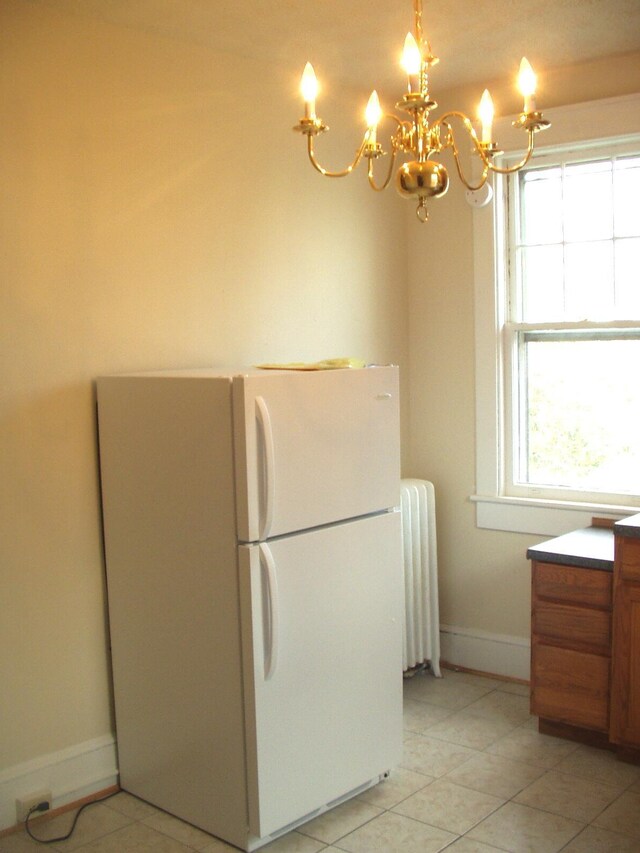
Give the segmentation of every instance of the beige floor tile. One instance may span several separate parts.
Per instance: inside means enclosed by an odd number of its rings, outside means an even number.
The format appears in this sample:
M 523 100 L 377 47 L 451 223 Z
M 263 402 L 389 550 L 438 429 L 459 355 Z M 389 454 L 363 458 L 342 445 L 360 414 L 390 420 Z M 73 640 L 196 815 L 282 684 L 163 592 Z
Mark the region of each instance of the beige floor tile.
M 265 853 L 316 853 L 321 850 L 326 850 L 324 842 L 303 835 L 297 831 L 293 831 L 271 843 L 259 849 Z M 210 853 L 206 850 L 201 853 Z M 236 850 L 236 848 L 228 848 L 231 850 Z
M 210 843 L 200 849 L 199 853 L 233 853 L 237 853 L 237 848 L 219 839 L 213 838 Z M 267 847 L 264 848 L 266 851 Z
M 581 823 L 514 803 L 507 803 L 469 832 L 468 837 L 497 847 L 511 853 L 557 853 L 585 827 Z
M 469 748 L 428 737 L 423 735 L 409 734 L 405 739 L 402 767 L 420 773 L 434 777 L 442 776 L 480 753 Z
M 600 815 L 593 821 L 594 825 L 635 838 L 639 842 L 637 846 L 640 850 L 640 793 L 630 792 L 625 792 L 616 800 Z
M 429 736 L 478 750 L 483 750 L 508 734 L 513 731 L 516 726 L 510 722 L 472 714 L 463 710 L 452 714 L 441 722 L 431 726 L 428 731 Z
M 509 693 L 530 698 L 531 689 L 529 684 L 522 684 L 514 682 L 502 682 L 498 688 L 499 691 Z
M 447 673 L 443 678 L 437 679 L 430 675 L 420 675 L 405 683 L 404 692 L 405 698 L 427 702 L 434 705 L 453 710 L 461 709 L 490 692 L 492 688 L 475 684 L 470 684 L 454 677 Z
M 0 838 L 0 853 L 41 853 L 48 848 L 51 851 L 55 851 L 55 847 L 51 845 L 44 846 L 32 840 L 22 829 L 9 835 Z
M 71 838 L 66 841 L 56 842 L 53 849 L 63 851 L 74 850 L 92 841 L 132 823 L 130 818 L 110 808 L 105 804 L 96 804 L 88 807 L 82 811 Z M 35 836 L 47 839 L 63 836 L 68 833 L 71 828 L 76 811 L 71 811 L 34 825 L 33 830 Z
M 504 800 L 493 796 L 456 785 L 444 779 L 440 779 L 408 798 L 393 809 L 394 812 L 418 820 L 459 835 L 463 834 L 505 803 Z
M 548 769 L 555 767 L 560 761 L 578 748 L 577 744 L 570 741 L 541 734 L 537 731 L 526 726 L 520 726 L 507 735 L 488 747 L 486 752 Z
M 451 709 L 416 700 L 405 698 L 404 702 L 403 717 L 403 726 L 405 730 L 422 733 L 428 729 L 433 725 L 442 721 L 453 713 Z
M 397 814 L 386 812 L 337 842 L 336 846 L 350 853 L 436 853 L 456 839 L 455 835 L 442 830 Z
M 143 819 L 144 824 L 196 850 L 202 850 L 206 845 L 211 844 L 212 839 L 211 835 L 192 825 L 176 818 L 166 812 L 158 811 L 156 813 Z
M 499 691 L 495 691 L 485 696 L 481 697 L 465 709 L 470 713 L 488 717 L 495 721 L 500 720 L 513 723 L 515 725 L 520 725 L 530 720 L 529 697 Z
M 457 784 L 504 799 L 510 799 L 541 776 L 545 771 L 541 768 L 486 753 L 481 753 L 472 758 L 463 765 L 447 774 L 447 779 Z
M 328 844 L 332 844 L 345 835 L 353 831 L 384 812 L 382 810 L 357 800 L 349 800 L 299 827 L 297 832 Z
M 382 809 L 390 809 L 433 781 L 432 777 L 401 768 L 396 768 L 391 773 L 389 778 L 366 790 L 355 799 L 357 799 Z
M 638 853 L 639 847 L 637 840 L 620 834 L 589 825 L 573 840 L 563 849 L 562 853 Z
M 470 838 L 466 836 L 457 840 L 453 844 L 446 848 L 446 853 L 505 853 L 498 848 Z
M 488 676 L 467 672 L 443 668 L 443 677 L 461 683 L 471 684 L 487 690 L 491 690 L 499 688 L 504 682 L 499 679 Z
M 102 837 L 79 848 L 79 853 L 194 853 L 192 848 L 141 823 L 137 822 Z
M 522 791 L 513 799 L 516 802 L 586 823 L 590 822 L 618 797 L 619 789 L 600 783 L 551 770 Z
M 622 791 L 640 779 L 640 767 L 622 762 L 616 759 L 614 754 L 606 750 L 584 746 L 580 746 L 554 768 L 560 772 L 567 773 L 619 787 Z
M 104 804 L 134 820 L 140 820 L 158 812 L 158 809 L 153 806 L 126 792 L 122 791 L 106 800 Z

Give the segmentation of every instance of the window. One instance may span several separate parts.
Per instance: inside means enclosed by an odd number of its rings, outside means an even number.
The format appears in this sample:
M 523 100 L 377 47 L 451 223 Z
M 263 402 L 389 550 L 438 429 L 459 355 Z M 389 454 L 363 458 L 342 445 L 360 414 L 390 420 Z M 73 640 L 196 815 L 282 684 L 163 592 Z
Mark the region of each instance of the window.
M 637 511 L 640 499 L 640 98 L 634 95 L 548 111 L 553 127 L 537 140 L 536 153 L 525 171 L 494 181 L 494 206 L 473 211 L 476 312 L 476 492 L 475 496 L 477 526 L 552 536 L 589 523 L 594 513 L 614 518 Z M 522 140 L 505 119 L 497 125 L 496 134 L 506 152 L 502 163 L 521 158 Z M 615 140 L 594 139 L 594 131 L 613 127 L 621 135 Z
M 530 167 L 508 178 L 507 252 L 508 266 L 505 378 L 506 420 L 510 441 L 505 442 L 505 490 L 509 494 L 596 501 L 620 504 L 640 494 L 640 232 L 640 155 L 609 144 L 598 151 L 570 151 L 542 156 Z

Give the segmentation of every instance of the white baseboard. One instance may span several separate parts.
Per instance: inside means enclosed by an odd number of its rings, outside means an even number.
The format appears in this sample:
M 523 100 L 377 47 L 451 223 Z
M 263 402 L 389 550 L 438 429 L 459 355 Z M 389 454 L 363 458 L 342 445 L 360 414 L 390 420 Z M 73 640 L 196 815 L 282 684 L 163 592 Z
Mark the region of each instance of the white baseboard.
M 52 808 L 57 808 L 115 785 L 118 781 L 116 746 L 114 736 L 109 734 L 32 760 L 0 771 L 0 831 L 16 824 L 16 811 L 15 800 L 42 790 L 52 791 Z
M 528 681 L 530 677 L 530 640 L 525 638 L 493 634 L 478 630 L 472 630 L 441 624 L 440 631 L 441 659 L 450 664 L 479 671 Z

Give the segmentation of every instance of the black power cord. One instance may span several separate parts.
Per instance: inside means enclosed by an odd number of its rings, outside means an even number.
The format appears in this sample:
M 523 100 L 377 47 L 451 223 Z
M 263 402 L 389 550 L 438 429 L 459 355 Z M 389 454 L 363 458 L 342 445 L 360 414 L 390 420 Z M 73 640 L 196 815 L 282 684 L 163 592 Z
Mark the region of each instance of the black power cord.
M 25 829 L 30 838 L 39 843 L 44 844 L 50 844 L 66 840 L 70 838 L 74 831 L 80 815 L 84 809 L 92 805 L 106 801 L 121 792 L 117 791 L 102 798 L 90 801 L 81 806 L 78 810 L 74 818 L 70 829 L 66 835 L 48 839 L 42 839 L 37 837 L 33 834 L 29 825 L 29 821 L 34 813 L 47 811 L 51 804 L 47 801 L 43 801 L 35 805 L 30 808 L 25 819 Z

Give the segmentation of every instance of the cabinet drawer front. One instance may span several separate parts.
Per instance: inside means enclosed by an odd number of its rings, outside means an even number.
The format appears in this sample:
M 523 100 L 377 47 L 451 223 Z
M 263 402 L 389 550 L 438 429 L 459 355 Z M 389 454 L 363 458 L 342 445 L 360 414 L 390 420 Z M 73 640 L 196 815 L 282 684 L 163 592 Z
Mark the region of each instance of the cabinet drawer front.
M 612 597 L 612 573 L 598 570 L 572 567 L 558 564 L 534 562 L 534 592 L 536 596 L 574 603 L 605 607 L 611 607 Z
M 609 684 L 610 664 L 609 659 L 598 655 L 553 647 L 539 643 L 534 645 L 532 655 L 532 696 L 531 707 L 532 713 L 545 718 L 600 731 L 608 731 L 609 717 Z
M 619 568 L 621 577 L 625 580 L 640 582 L 640 539 L 625 537 L 620 537 L 616 539 L 616 564 Z
M 534 635 L 541 639 L 547 638 L 578 649 L 586 646 L 590 650 L 606 656 L 611 654 L 611 615 L 609 611 L 544 601 L 539 601 L 534 604 L 532 627 Z

